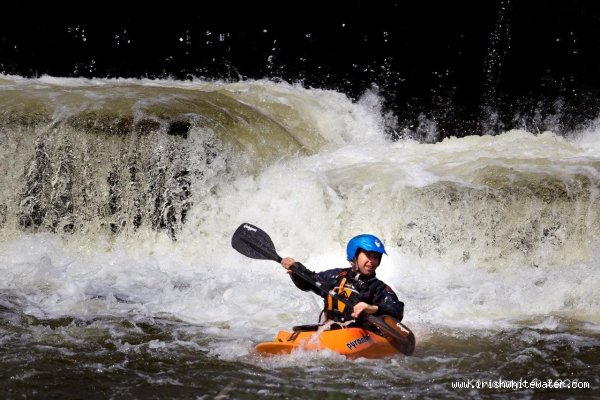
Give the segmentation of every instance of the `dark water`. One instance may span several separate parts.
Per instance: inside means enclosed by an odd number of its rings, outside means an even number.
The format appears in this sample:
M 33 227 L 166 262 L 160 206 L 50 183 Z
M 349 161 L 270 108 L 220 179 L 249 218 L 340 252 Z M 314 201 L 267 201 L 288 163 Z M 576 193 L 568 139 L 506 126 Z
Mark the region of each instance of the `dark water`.
M 2 346 L 11 352 L 3 355 L 0 364 L 3 378 L 0 386 L 5 398 L 204 398 L 237 399 L 277 398 L 334 399 L 357 398 L 481 398 L 507 396 L 513 398 L 593 398 L 599 387 L 598 347 L 600 335 L 590 332 L 575 321 L 561 320 L 559 330 L 523 326 L 493 332 L 434 329 L 412 357 L 398 357 L 382 360 L 347 361 L 331 355 L 318 357 L 311 353 L 268 359 L 252 353 L 223 361 L 211 355 L 207 346 L 210 341 L 221 340 L 202 335 L 200 327 L 172 320 L 131 316 L 115 317 L 40 319 L 25 315 L 7 305 L 7 297 L 3 295 Z M 538 379 L 540 383 L 563 382 L 564 388 L 504 388 L 456 389 L 452 384 L 469 382 L 473 385 L 513 380 L 517 381 Z M 245 339 L 242 346 L 252 346 L 252 341 Z
M 574 0 L 557 2 L 514 0 L 454 3 L 433 1 L 418 2 L 397 0 L 373 4 L 361 1 L 306 2 L 285 13 L 277 2 L 233 2 L 196 5 L 172 5 L 155 8 L 123 5 L 116 7 L 97 6 L 92 13 L 60 6 L 40 5 L 34 8 L 14 3 L 4 8 L 5 21 L 0 28 L 0 72 L 24 76 L 101 77 L 138 77 L 189 79 L 193 77 L 230 80 L 271 78 L 303 82 L 306 86 L 333 89 L 357 98 L 374 84 L 384 95 L 386 108 L 400 124 L 388 133 L 395 136 L 426 137 L 423 117 L 437 121 L 439 137 L 502 132 L 515 127 L 524 127 L 533 132 L 548 130 L 565 133 L 580 128 L 597 115 L 600 84 L 599 32 L 600 4 L 594 1 Z

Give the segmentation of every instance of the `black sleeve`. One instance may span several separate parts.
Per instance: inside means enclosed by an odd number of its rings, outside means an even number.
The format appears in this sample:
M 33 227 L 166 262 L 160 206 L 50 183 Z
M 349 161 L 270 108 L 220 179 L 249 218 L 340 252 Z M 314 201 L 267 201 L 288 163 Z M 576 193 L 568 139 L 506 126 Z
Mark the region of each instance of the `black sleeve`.
M 385 315 L 389 315 L 401 321 L 403 319 L 404 303 L 399 300 L 397 296 L 391 288 L 382 282 L 382 283 L 375 294 L 375 303 L 378 307 L 378 310 L 375 314 L 375 316 Z
M 338 275 L 341 269 L 333 269 L 320 272 L 314 272 L 305 267 L 302 263 L 296 262 L 293 267 L 307 277 L 313 282 L 317 284 L 321 289 L 318 288 L 309 283 L 301 277 L 296 274 L 292 274 L 291 278 L 294 284 L 300 289 L 304 291 L 311 291 L 322 297 L 326 297 L 329 290 L 336 284 Z M 322 292 L 325 291 L 325 294 Z
M 293 283 L 300 289 L 304 291 L 314 290 L 315 288 L 309 283 L 297 274 L 291 274 L 291 278 Z M 292 267 L 297 270 L 304 275 L 310 278 L 313 282 L 317 282 L 317 273 L 314 272 L 305 267 L 302 263 L 296 262 Z M 320 292 L 316 294 L 320 294 Z

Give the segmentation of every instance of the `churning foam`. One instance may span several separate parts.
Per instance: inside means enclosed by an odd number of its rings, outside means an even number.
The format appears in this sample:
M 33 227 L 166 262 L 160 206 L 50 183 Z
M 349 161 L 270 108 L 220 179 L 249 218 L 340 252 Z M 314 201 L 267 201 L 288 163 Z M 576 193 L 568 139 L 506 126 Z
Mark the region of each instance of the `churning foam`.
M 252 222 L 270 234 L 281 256 L 292 256 L 314 270 L 345 266 L 344 249 L 347 239 L 361 232 L 371 232 L 383 238 L 389 253 L 377 274 L 395 289 L 406 304 L 406 322 L 418 332 L 424 326 L 498 327 L 541 315 L 565 316 L 598 323 L 600 318 L 595 286 L 600 277 L 598 244 L 600 145 L 592 134 L 570 141 L 550 133 L 536 135 L 516 130 L 497 136 L 456 138 L 433 144 L 386 140 L 381 107 L 371 92 L 356 104 L 340 93 L 271 82 L 221 83 L 130 82 L 109 82 L 134 97 L 149 89 L 153 93 L 170 92 L 170 98 L 182 98 L 198 90 L 222 93 L 201 97 L 200 105 L 209 99 L 221 102 L 213 117 L 234 116 L 229 126 L 242 130 L 245 125 L 270 126 L 270 135 L 247 135 L 235 145 L 217 125 L 192 126 L 185 139 L 151 131 L 141 139 L 148 147 L 140 155 L 149 171 L 156 167 L 174 173 L 153 197 L 140 196 L 158 176 L 150 173 L 132 185 L 118 163 L 139 149 L 127 137 L 109 138 L 100 155 L 82 141 L 93 141 L 95 133 L 70 131 L 72 124 L 56 133 L 87 157 L 74 156 L 69 159 L 76 171 L 90 161 L 105 167 L 105 175 L 94 175 L 97 193 L 110 199 L 106 176 L 119 173 L 119 197 L 112 191 L 115 204 L 127 204 L 132 211 L 140 198 L 160 223 L 169 210 L 166 197 L 182 185 L 174 176 L 188 170 L 190 193 L 177 205 L 180 218 L 174 222 L 175 241 L 155 226 L 97 234 L 94 227 L 127 220 L 126 207 L 116 209 L 110 218 L 95 213 L 104 205 L 93 201 L 84 213 L 97 219 L 96 225 L 68 234 L 19 231 L 16 219 L 7 218 L 2 229 L 15 231 L 0 244 L 0 288 L 26 298 L 26 312 L 38 315 L 167 315 L 202 326 L 212 337 L 266 340 L 278 329 L 316 321 L 322 302 L 317 296 L 298 291 L 277 263 L 246 259 L 230 247 L 231 234 L 241 222 Z M 9 168 L 13 192 L 19 193 L 26 184 L 21 174 L 31 155 L 19 154 L 18 168 L 10 170 L 11 154 L 2 152 L 3 167 Z M 10 210 L 22 204 L 5 194 L 3 200 Z M 45 79 L 35 84 L 68 86 L 65 82 Z M 263 160 L 253 161 L 254 150 L 266 147 Z M 77 82 L 93 94 L 98 83 Z M 199 156 L 213 150 L 210 163 Z M 154 210 L 157 199 L 166 207 Z M 286 145 L 274 147 L 269 138 Z M 167 162 L 175 158 L 177 169 Z M 129 143 L 126 152 L 119 143 Z

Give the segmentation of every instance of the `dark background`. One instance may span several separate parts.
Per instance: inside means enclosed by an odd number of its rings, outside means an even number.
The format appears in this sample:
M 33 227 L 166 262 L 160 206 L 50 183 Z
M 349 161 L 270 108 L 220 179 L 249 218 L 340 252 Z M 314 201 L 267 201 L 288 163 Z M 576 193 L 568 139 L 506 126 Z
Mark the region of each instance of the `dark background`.
M 437 122 L 438 138 L 500 132 L 515 127 L 524 127 L 533 132 L 550 129 L 566 134 L 585 125 L 598 116 L 600 84 L 600 1 L 591 0 L 405 1 L 322 1 L 292 3 L 263 1 L 184 5 L 177 2 L 163 3 L 155 7 L 135 7 L 122 4 L 92 3 L 83 8 L 71 6 L 15 4 L 4 7 L 0 29 L 0 73 L 30 77 L 48 75 L 63 77 L 201 78 L 230 80 L 267 78 L 302 82 L 306 86 L 342 91 L 356 100 L 366 89 L 375 88 L 385 97 L 385 107 L 397 118 L 398 124 L 389 129 L 393 136 L 410 136 L 423 139 L 427 133 L 418 121 L 425 119 Z

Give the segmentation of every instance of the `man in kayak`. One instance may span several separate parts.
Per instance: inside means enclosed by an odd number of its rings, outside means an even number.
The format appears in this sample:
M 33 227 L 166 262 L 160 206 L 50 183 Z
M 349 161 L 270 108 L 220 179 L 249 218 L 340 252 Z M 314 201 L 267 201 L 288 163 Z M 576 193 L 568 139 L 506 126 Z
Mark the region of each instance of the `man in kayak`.
M 326 319 L 343 324 L 350 322 L 351 326 L 361 326 L 370 330 L 377 330 L 365 320 L 365 314 L 371 314 L 375 316 L 388 315 L 402 321 L 404 305 L 390 287 L 376 277 L 375 271 L 380 264 L 383 254 L 386 254 L 382 241 L 370 234 L 363 234 L 353 238 L 348 242 L 346 251 L 351 267 L 332 269 L 320 272 L 314 272 L 289 257 L 282 258 L 281 265 L 286 269 L 295 285 L 304 292 L 310 290 L 322 296 L 320 291 L 297 275 L 293 274 L 292 267 L 310 278 L 328 292 L 333 289 L 337 294 L 347 298 L 351 303 L 355 304 L 353 308 L 347 307 L 330 295 L 324 296 L 324 314 Z

